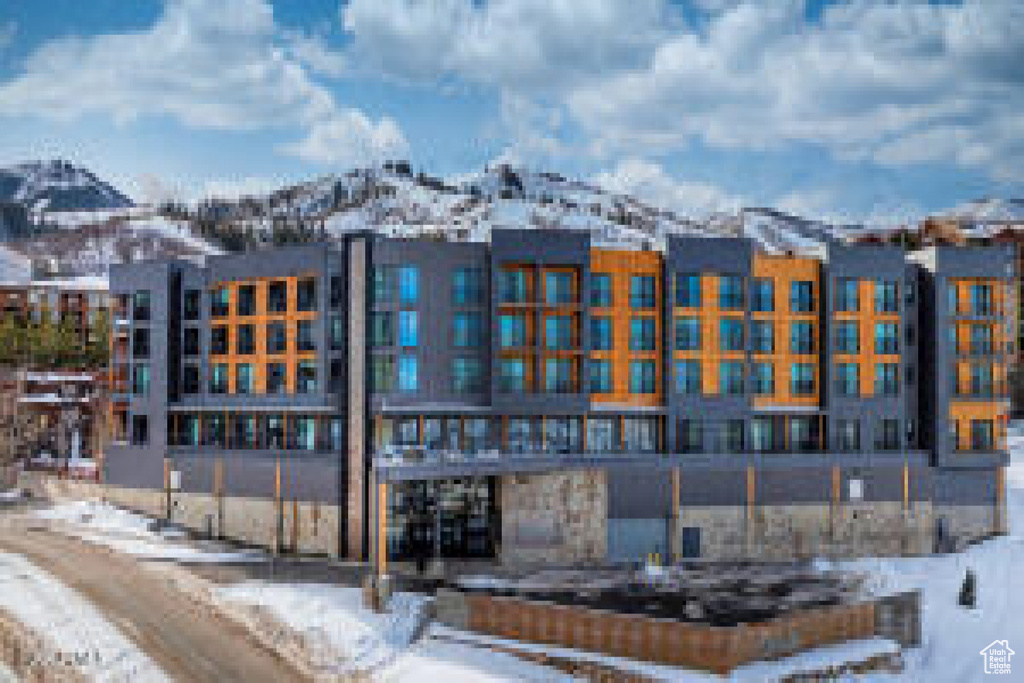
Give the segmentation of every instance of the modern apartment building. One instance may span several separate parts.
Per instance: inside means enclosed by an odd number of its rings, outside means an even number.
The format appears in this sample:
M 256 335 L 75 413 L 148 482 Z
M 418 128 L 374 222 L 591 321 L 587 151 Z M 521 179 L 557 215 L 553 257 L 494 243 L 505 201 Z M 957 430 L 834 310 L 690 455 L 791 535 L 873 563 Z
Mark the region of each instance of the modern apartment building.
M 1006 362 L 1014 338 L 1005 321 L 1015 254 L 1007 247 L 938 248 L 912 255 L 890 245 L 833 246 L 819 256 L 765 255 L 750 240 L 671 237 L 661 251 L 602 249 L 583 231 L 493 230 L 489 245 L 351 234 L 342 244 L 298 246 L 209 258 L 205 265 L 176 261 L 115 266 L 111 273 L 114 316 L 117 440 L 104 461 L 104 480 L 114 487 L 158 494 L 184 518 L 198 524 L 268 525 L 277 543 L 364 559 L 379 534 L 392 557 L 495 557 L 506 562 L 598 562 L 641 559 L 653 551 L 665 557 L 778 558 L 812 554 L 921 553 L 1004 530 Z
M 56 324 L 68 324 L 83 345 L 96 340 L 91 336 L 95 331 L 95 325 L 100 316 L 105 315 L 109 308 L 106 279 L 91 277 L 36 279 L 24 281 L 13 280 L 0 282 L 0 321 L 10 320 L 20 325 L 38 324 L 45 320 Z

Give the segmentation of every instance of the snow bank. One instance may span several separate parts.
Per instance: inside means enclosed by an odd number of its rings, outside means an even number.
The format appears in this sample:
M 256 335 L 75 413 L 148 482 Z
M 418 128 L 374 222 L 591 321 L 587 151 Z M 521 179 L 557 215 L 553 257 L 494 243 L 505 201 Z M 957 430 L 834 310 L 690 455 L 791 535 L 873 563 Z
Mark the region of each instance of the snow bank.
M 71 659 L 90 680 L 101 682 L 116 682 L 143 681 L 155 683 L 168 680 L 156 664 L 113 626 L 95 609 L 75 592 L 21 556 L 0 552 L 0 606 L 30 630 L 47 640 L 54 651 L 47 654 Z

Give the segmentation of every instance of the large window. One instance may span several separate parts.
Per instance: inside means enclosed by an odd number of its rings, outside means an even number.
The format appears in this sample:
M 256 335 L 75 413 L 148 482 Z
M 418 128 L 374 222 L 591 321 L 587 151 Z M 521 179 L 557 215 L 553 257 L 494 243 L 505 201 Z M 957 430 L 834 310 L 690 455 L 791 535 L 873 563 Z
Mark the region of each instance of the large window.
M 452 362 L 453 392 L 459 394 L 477 393 L 483 390 L 483 379 L 482 364 L 480 358 L 455 358 Z
M 138 446 L 147 444 L 149 440 L 148 420 L 148 416 L 144 415 L 132 415 L 131 443 Z
M 371 360 L 371 384 L 373 392 L 382 394 L 394 391 L 395 375 L 395 360 L 393 356 L 387 355 L 374 355 Z
M 288 308 L 288 300 L 287 293 L 288 285 L 287 281 L 274 281 L 269 284 L 268 289 L 267 310 L 271 313 L 279 313 L 286 312 Z
M 896 282 L 892 281 L 879 279 L 875 283 L 875 311 L 881 313 L 896 313 L 898 310 L 898 287 Z
M 229 365 L 222 363 L 212 364 L 210 375 L 210 387 L 209 392 L 212 394 L 225 394 L 228 392 L 229 380 Z
M 201 316 L 201 290 L 190 289 L 184 292 L 183 316 L 185 320 L 192 321 L 199 320 Z
M 854 354 L 859 352 L 859 323 L 852 321 L 841 321 L 836 324 L 835 341 L 835 352 L 845 354 Z
M 653 351 L 656 347 L 656 320 L 651 317 L 633 317 L 630 322 L 630 350 L 637 351 Z
M 193 365 L 184 365 L 182 369 L 182 393 L 186 395 L 192 395 L 200 393 L 201 388 L 200 371 L 200 367 Z
M 329 343 L 331 350 L 340 350 L 344 348 L 346 333 L 345 319 L 339 315 L 331 315 L 329 325 Z
M 418 376 L 418 357 L 411 355 L 401 355 L 398 360 L 398 390 L 402 392 L 414 392 L 418 391 L 419 385 Z
M 899 420 L 886 418 L 879 421 L 875 444 L 877 449 L 886 451 L 891 450 L 898 450 L 900 447 L 900 424 Z
M 568 315 L 549 315 L 544 318 L 544 340 L 545 348 L 551 350 L 569 350 L 573 348 L 573 317 Z
M 993 371 L 992 365 L 987 363 L 972 363 L 970 366 L 970 380 L 969 395 L 976 397 L 989 397 L 994 394 Z
M 630 277 L 630 307 L 636 309 L 654 308 L 656 305 L 656 277 L 652 275 L 634 275 Z
M 287 336 L 285 323 L 281 322 L 274 322 L 267 325 L 267 337 L 266 341 L 268 354 L 281 354 L 286 352 L 287 348 Z
M 227 326 L 216 326 L 211 329 L 211 344 L 210 353 L 213 355 L 224 355 L 229 353 L 229 338 Z
M 835 446 L 838 451 L 852 452 L 860 450 L 860 422 L 854 419 L 838 419 L 834 422 L 835 438 Z
M 137 396 L 143 396 L 148 394 L 150 383 L 150 373 L 148 365 L 134 365 L 132 371 L 132 393 Z
M 519 314 L 504 314 L 499 317 L 499 344 L 501 348 L 521 348 L 528 345 L 527 330 L 527 319 L 525 315 Z
M 457 306 L 477 305 L 482 303 L 484 299 L 484 280 L 482 268 L 467 267 L 458 269 L 453 272 L 453 303 Z
M 992 287 L 987 284 L 969 284 L 969 301 L 970 311 L 972 315 L 986 316 L 994 314 L 994 309 L 992 295 Z
M 302 394 L 311 394 L 317 392 L 317 366 L 315 361 L 302 361 L 297 364 L 296 371 L 296 392 Z
M 743 379 L 744 369 L 743 363 L 732 361 L 721 362 L 719 368 L 719 393 L 723 395 L 740 395 L 744 393 Z
M 242 285 L 238 287 L 238 316 L 251 316 L 256 314 L 256 306 L 255 285 Z
M 266 367 L 266 392 L 269 394 L 283 394 L 287 392 L 286 365 L 282 363 L 269 363 Z
M 752 374 L 752 390 L 753 394 L 763 396 L 775 394 L 774 383 L 774 364 L 766 362 L 757 362 L 752 365 L 751 376 Z
M 899 392 L 899 365 L 894 363 L 879 363 L 875 365 L 875 380 L 874 391 L 875 395 L 884 396 L 896 396 Z
M 590 305 L 593 307 L 608 307 L 612 306 L 612 275 L 605 273 L 592 273 L 590 277 Z
M 970 353 L 976 355 L 988 355 L 994 353 L 993 330 L 992 326 L 984 324 L 975 324 L 970 326 Z
M 299 352 L 316 351 L 316 345 L 314 335 L 313 320 L 299 320 L 297 323 L 297 333 L 296 337 L 297 343 L 297 348 Z
M 614 418 L 606 418 L 595 417 L 587 419 L 586 432 L 587 451 L 596 453 L 607 452 L 617 452 L 621 450 L 619 427 L 619 421 Z
M 390 311 L 375 311 L 370 314 L 370 345 L 375 348 L 389 347 L 394 345 L 394 313 Z
M 629 453 L 652 453 L 657 452 L 659 445 L 659 422 L 657 418 L 647 417 L 624 417 L 623 422 L 623 448 Z
M 148 358 L 150 353 L 150 340 L 149 329 L 144 327 L 140 327 L 133 330 L 133 335 L 132 354 L 134 358 L 141 359 Z
M 382 265 L 372 267 L 371 297 L 374 304 L 387 304 L 393 302 L 395 298 L 394 292 L 395 270 L 394 266 Z
M 498 367 L 499 373 L 498 380 L 499 386 L 499 390 L 506 393 L 522 393 L 526 391 L 526 363 L 523 359 L 517 358 L 500 358 Z
M 316 449 L 316 419 L 309 416 L 295 416 L 289 420 L 291 434 L 290 439 L 292 447 L 298 450 L 306 450 L 311 451 Z
M 774 352 L 774 327 L 772 322 L 755 320 L 750 323 L 752 351 L 756 353 L 764 353 L 766 354 Z
M 859 310 L 859 295 L 858 280 L 851 278 L 841 278 L 836 281 L 836 286 L 834 302 L 835 310 L 839 312 L 855 312 Z
M 240 355 L 253 355 L 256 351 L 254 325 L 241 325 L 237 327 L 237 335 L 236 339 L 237 353 Z
M 133 320 L 142 322 L 150 320 L 151 314 L 151 299 L 149 290 L 139 290 L 134 293 L 133 300 Z
M 399 345 L 403 347 L 413 348 L 418 345 L 418 312 L 414 311 L 400 311 L 398 315 L 399 325 Z
M 328 393 L 341 393 L 344 389 L 344 374 L 345 360 L 338 358 L 332 358 L 329 363 L 328 388 Z
M 874 342 L 876 354 L 894 354 L 899 353 L 899 338 L 898 323 L 879 322 L 875 324 L 875 338 Z
M 743 327 L 743 323 L 741 319 L 725 318 L 720 320 L 719 333 L 720 350 L 725 351 L 744 351 Z
M 305 312 L 317 310 L 317 283 L 315 278 L 304 278 L 297 281 L 297 310 Z
M 605 394 L 612 392 L 612 363 L 606 360 L 591 359 L 588 364 L 589 372 L 589 389 L 590 393 Z
M 791 352 L 797 354 L 807 354 L 814 353 L 815 348 L 814 339 L 814 324 L 806 321 L 795 321 L 791 323 L 790 331 L 791 343 Z
M 850 397 L 859 395 L 860 391 L 859 364 L 853 363 L 840 363 L 835 365 L 835 385 L 836 393 L 840 396 Z
M 700 319 L 693 317 L 678 317 L 675 321 L 675 349 L 681 351 L 699 350 L 701 348 Z
M 994 435 L 993 422 L 990 420 L 971 420 L 971 449 L 977 451 L 990 451 L 994 450 Z
M 675 303 L 676 307 L 696 308 L 701 306 L 700 274 L 678 274 L 675 279 Z
M 571 359 L 555 358 L 547 358 L 545 362 L 545 393 L 573 393 L 577 390 L 575 385 L 574 370 L 575 361 Z
M 742 309 L 744 304 L 743 287 L 743 277 L 734 275 L 721 275 L 719 278 L 719 309 L 735 310 Z
M 751 304 L 751 310 L 757 312 L 769 312 L 774 310 L 774 283 L 771 279 L 763 278 L 757 278 L 752 281 Z
M 809 396 L 815 394 L 815 385 L 814 368 L 813 364 L 807 363 L 793 363 L 791 366 L 791 394 L 795 396 Z
M 701 383 L 701 365 L 699 360 L 682 360 L 675 363 L 676 392 L 680 394 L 693 395 L 700 394 L 702 390 Z
M 401 304 L 415 304 L 418 300 L 419 285 L 418 268 L 414 266 L 402 266 L 398 268 L 399 284 L 399 299 Z
M 230 301 L 230 292 L 228 287 L 221 286 L 214 289 L 211 294 L 211 300 L 210 309 L 211 317 L 225 317 L 229 315 Z
M 629 364 L 630 378 L 630 394 L 652 394 L 656 393 L 656 365 L 655 361 L 647 360 L 632 360 Z
M 790 307 L 792 312 L 799 313 L 810 313 L 814 311 L 813 282 L 807 281 L 792 281 L 791 286 Z
M 677 446 L 680 453 L 698 453 L 703 452 L 703 426 L 700 420 L 692 419 L 683 419 L 678 421 L 677 436 Z
M 480 312 L 456 312 L 453 318 L 453 335 L 455 348 L 475 348 L 481 346 L 483 339 L 483 318 Z
M 240 394 L 251 394 L 254 390 L 254 382 L 252 366 L 246 363 L 244 364 L 237 364 L 235 367 L 236 372 L 235 393 Z
M 591 349 L 601 351 L 613 349 L 612 323 L 611 319 L 606 317 L 591 317 L 591 340 L 590 338 Z
M 528 289 L 528 272 L 523 270 L 505 270 L 500 273 L 499 286 L 499 299 L 500 303 L 511 304 L 516 304 L 527 303 L 529 298 Z
M 562 271 L 549 271 L 544 274 L 544 282 L 545 304 L 553 306 L 575 304 L 574 287 L 574 278 L 573 273 Z
M 343 308 L 345 292 L 345 281 L 343 276 L 339 275 L 332 275 L 329 279 L 329 303 L 331 309 L 338 309 Z

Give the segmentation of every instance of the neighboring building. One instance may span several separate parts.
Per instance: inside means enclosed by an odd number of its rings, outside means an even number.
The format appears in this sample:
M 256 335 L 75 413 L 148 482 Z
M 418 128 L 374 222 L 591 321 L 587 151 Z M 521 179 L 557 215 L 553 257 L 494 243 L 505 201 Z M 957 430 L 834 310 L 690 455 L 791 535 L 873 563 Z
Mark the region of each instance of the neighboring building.
M 669 237 L 664 252 L 612 250 L 592 244 L 585 231 L 493 230 L 490 245 L 352 234 L 340 245 L 306 245 L 209 258 L 205 266 L 174 261 L 113 266 L 115 434 L 103 467 L 107 483 L 144 493 L 172 489 L 188 520 L 224 515 L 223 501 L 275 501 L 279 517 L 260 521 L 248 502 L 246 524 L 279 524 L 285 501 L 333 511 L 329 551 L 357 559 L 368 556 L 379 502 L 386 502 L 388 554 L 400 560 L 428 552 L 447 557 L 497 557 L 510 563 L 639 560 L 652 551 L 671 557 L 778 558 L 818 554 L 919 553 L 1004 531 L 1006 363 L 1012 344 L 1005 323 L 1015 256 L 1008 247 L 937 248 L 910 257 L 897 246 L 830 245 L 824 258 L 761 254 L 751 240 Z
M 98 277 L 74 277 L 72 278 L 34 279 L 26 282 L 10 281 L 0 281 L 0 321 L 13 320 L 20 324 L 36 324 L 47 318 L 55 324 L 63 322 L 70 324 L 83 344 L 97 340 L 92 337 L 98 317 L 109 312 L 108 288 L 106 279 Z

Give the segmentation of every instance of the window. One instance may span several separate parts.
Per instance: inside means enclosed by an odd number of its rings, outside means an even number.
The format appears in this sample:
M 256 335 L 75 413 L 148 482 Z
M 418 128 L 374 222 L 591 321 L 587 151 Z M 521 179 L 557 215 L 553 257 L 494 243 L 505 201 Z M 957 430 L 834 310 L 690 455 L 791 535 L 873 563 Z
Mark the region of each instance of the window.
M 701 368 L 700 361 L 696 360 L 683 360 L 675 362 L 676 388 L 677 393 L 688 395 L 696 395 L 701 393 Z
M 678 421 L 677 442 L 679 452 L 684 453 L 698 453 L 703 451 L 703 434 L 702 425 L 699 420 L 689 419 L 683 419 Z
M 527 320 L 525 315 L 517 314 L 504 314 L 499 317 L 499 345 L 503 348 L 520 348 L 528 346 L 527 331 Z
M 634 360 L 629 362 L 630 384 L 630 394 L 652 394 L 656 393 L 656 365 L 655 361 L 647 360 Z
M 879 313 L 894 313 L 898 311 L 898 291 L 897 282 L 879 279 L 875 283 L 875 311 Z
M 545 348 L 551 350 L 568 350 L 573 348 L 573 320 L 572 316 L 562 315 L 549 315 L 544 318 L 544 340 Z
M 983 363 L 972 363 L 970 366 L 970 380 L 969 395 L 976 397 L 989 397 L 994 394 L 993 373 L 993 368 L 991 364 Z
M 189 415 L 179 415 L 179 421 L 176 435 L 171 433 L 170 429 L 168 429 L 168 434 L 170 441 L 169 445 L 190 446 L 198 446 L 200 443 L 200 438 L 199 430 L 200 424 L 198 415 Z
M 133 297 L 133 319 L 136 321 L 146 321 L 150 320 L 151 314 L 151 303 L 150 292 L 147 290 L 136 291 Z
M 331 450 L 340 451 L 344 448 L 344 417 L 331 417 L 329 424 L 329 445 Z
M 419 287 L 418 268 L 414 266 L 402 266 L 398 268 L 399 286 L 399 299 L 402 304 L 417 304 Z
M 132 355 L 136 358 L 143 359 L 148 358 L 150 353 L 150 337 L 148 328 L 135 328 L 133 331 Z
M 757 362 L 752 365 L 752 391 L 754 395 L 771 395 L 775 393 L 774 386 L 774 367 L 773 363 Z
M 385 304 L 393 302 L 395 298 L 394 293 L 394 267 L 385 265 L 373 266 L 372 273 L 371 293 L 372 301 L 376 304 Z
M 859 365 L 855 363 L 840 363 L 835 365 L 836 373 L 835 388 L 838 395 L 847 397 L 858 396 L 860 391 Z
M 228 340 L 229 338 L 227 326 L 216 326 L 211 329 L 211 346 L 210 353 L 213 355 L 225 355 L 229 353 L 229 345 Z
M 875 380 L 874 391 L 875 395 L 884 396 L 894 396 L 899 394 L 899 368 L 898 364 L 892 363 L 879 363 L 875 365 Z
M 619 421 L 614 418 L 606 418 L 592 417 L 587 420 L 586 429 L 586 443 L 588 452 L 616 452 L 620 450 Z
M 574 278 L 572 272 L 556 271 L 549 271 L 544 274 L 545 296 L 545 303 L 551 306 L 571 304 L 575 302 L 574 291 Z
M 399 345 L 403 347 L 413 348 L 418 345 L 418 313 L 415 311 L 400 311 L 398 319 L 399 323 Z
M 878 450 L 898 450 L 900 447 L 900 424 L 898 419 L 882 419 L 879 423 L 879 429 L 876 435 L 876 441 L 875 445 Z
M 482 303 L 484 298 L 484 289 L 483 270 L 479 268 L 468 267 L 456 269 L 453 273 L 453 303 L 457 306 L 477 305 Z
M 345 360 L 338 358 L 332 358 L 329 363 L 328 392 L 337 394 L 344 391 L 344 374 Z
M 483 328 L 482 315 L 477 312 L 458 312 L 454 314 L 453 323 L 453 328 L 454 346 L 458 348 L 473 348 L 478 347 L 482 344 Z
M 398 390 L 402 392 L 416 392 L 418 389 L 418 360 L 416 356 L 408 355 L 401 355 L 398 361 Z
M 184 292 L 183 313 L 184 320 L 192 321 L 199 320 L 201 316 L 201 290 L 190 289 Z
M 875 323 L 875 354 L 894 354 L 899 353 L 899 336 L 897 323 Z
M 237 351 L 238 355 L 251 355 L 255 353 L 255 337 L 253 325 L 241 325 L 237 327 L 237 335 L 236 339 Z
M 214 289 L 211 294 L 210 309 L 211 317 L 224 317 L 229 316 L 230 292 L 227 286 L 221 286 Z
M 743 363 L 732 361 L 720 363 L 719 372 L 720 372 L 719 391 L 722 395 L 740 395 L 744 393 L 743 380 Z
M 286 366 L 282 363 L 271 363 L 266 365 L 266 392 L 269 394 L 282 394 L 287 392 L 286 377 Z
M 612 306 L 612 294 L 611 275 L 604 273 L 593 273 L 590 277 L 590 305 L 593 307 L 608 307 Z
M 743 321 L 738 319 L 725 318 L 720 320 L 719 333 L 720 350 L 725 351 L 742 351 L 744 347 L 743 332 Z
M 791 352 L 797 354 L 809 354 L 814 352 L 814 324 L 806 321 L 793 321 L 790 328 Z
M 287 294 L 287 281 L 274 281 L 269 284 L 268 289 L 268 299 L 267 304 L 268 312 L 275 313 L 286 312 L 288 307 Z
M 329 289 L 330 307 L 333 309 L 339 309 L 343 307 L 345 291 L 345 286 L 344 277 L 340 275 L 331 275 L 329 281 Z
M 755 417 L 750 420 L 750 441 L 751 449 L 757 452 L 768 452 L 776 449 L 777 445 L 776 442 L 775 423 L 771 417 Z
M 143 396 L 149 394 L 150 376 L 149 367 L 145 365 L 133 365 L 132 382 L 132 393 L 137 396 Z
M 807 281 L 791 281 L 790 304 L 791 311 L 797 313 L 810 313 L 814 311 L 813 287 L 813 282 Z
M 657 418 L 641 417 L 624 417 L 623 422 L 623 447 L 627 452 L 636 453 L 655 453 L 659 447 L 659 422 Z
M 751 338 L 751 344 L 753 352 L 758 353 L 772 353 L 774 350 L 774 327 L 772 322 L 755 320 L 750 322 Z
M 290 439 L 293 447 L 297 450 L 315 450 L 316 446 L 316 422 L 315 418 L 307 416 L 297 416 L 290 419 L 291 432 Z
M 344 318 L 338 315 L 333 315 L 330 319 L 330 329 L 329 333 L 330 339 L 330 350 L 340 350 L 344 348 L 345 342 L 345 334 L 346 330 Z
M 980 355 L 988 355 L 994 353 L 993 334 L 993 328 L 988 325 L 983 325 L 975 324 L 970 326 L 970 350 L 971 354 Z
M 287 339 L 285 323 L 281 322 L 274 322 L 267 325 L 267 339 L 266 341 L 268 354 L 280 354 L 286 352 L 287 344 Z
M 699 350 L 701 346 L 700 321 L 698 318 L 690 317 L 680 317 L 675 319 L 675 349 L 680 351 Z
M 791 365 L 791 394 L 795 396 L 806 396 L 815 394 L 815 387 L 814 368 L 813 364 L 807 363 L 795 363 Z
M 751 310 L 757 312 L 769 312 L 774 310 L 774 283 L 771 279 L 761 278 L 757 278 L 752 281 L 751 304 Z
M 378 355 L 372 357 L 371 364 L 371 386 L 373 392 L 382 394 L 392 392 L 394 388 L 395 376 L 395 360 L 393 356 Z
M 604 394 L 611 393 L 612 389 L 612 365 L 610 361 L 606 360 L 589 360 L 589 390 L 591 393 Z
M 225 394 L 228 392 L 229 376 L 228 378 L 229 364 L 219 363 L 213 365 L 211 368 L 209 393 L 214 394 Z
M 527 279 L 528 273 L 523 270 L 507 270 L 500 273 L 500 302 L 507 304 L 519 304 L 528 302 L 528 284 Z
M 971 449 L 977 451 L 990 451 L 994 450 L 994 437 L 993 422 L 990 420 L 971 420 Z
M 192 395 L 200 393 L 201 380 L 200 379 L 200 367 L 193 365 L 184 365 L 182 371 L 182 393 L 186 395 Z
M 251 449 L 256 447 L 257 441 L 255 423 L 255 417 L 250 414 L 238 414 L 231 417 L 232 431 L 232 447 L 238 449 Z
M 719 278 L 719 308 L 736 310 L 742 308 L 744 299 L 743 294 L 743 278 L 735 275 L 721 275 Z
M 526 364 L 523 359 L 513 358 L 503 358 L 499 360 L 499 375 L 498 379 L 499 383 L 499 390 L 508 393 L 523 393 L 526 389 Z
M 794 416 L 789 418 L 789 447 L 792 451 L 801 452 L 817 451 L 819 447 L 818 432 L 816 418 Z
M 238 287 L 238 316 L 250 316 L 255 315 L 256 311 L 255 285 L 242 285 Z
M 314 311 L 318 309 L 317 302 L 317 281 L 313 278 L 304 278 L 297 281 L 297 310 L 304 312 Z
M 700 274 L 678 274 L 675 279 L 675 305 L 679 307 L 696 308 L 701 306 Z
M 131 444 L 139 446 L 148 444 L 149 439 L 148 420 L 148 416 L 144 415 L 132 415 Z
M 316 351 L 316 346 L 313 324 L 313 320 L 299 320 L 297 323 L 297 330 L 296 335 L 297 349 L 299 352 Z
M 992 287 L 987 284 L 969 284 L 969 301 L 970 311 L 972 315 L 985 316 L 994 314 L 994 309 L 992 299 Z
M 835 345 L 835 353 L 852 354 L 859 353 L 859 323 L 851 321 L 841 321 L 836 324 Z
M 377 348 L 394 346 L 394 340 L 393 313 L 389 311 L 375 311 L 370 314 L 370 341 L 371 347 Z
M 835 446 L 837 450 L 842 451 L 851 452 L 860 450 L 860 425 L 859 421 L 852 419 L 838 419 L 834 422 L 835 436 Z
M 265 429 L 266 447 L 270 449 L 283 449 L 287 447 L 285 436 L 285 421 L 283 416 L 279 415 L 268 415 L 265 419 Z
M 483 391 L 483 380 L 482 364 L 479 358 L 454 358 L 452 363 L 453 391 L 458 394 L 477 393 Z
M 656 288 L 656 278 L 652 275 L 634 275 L 630 277 L 630 307 L 638 309 L 649 308 L 655 308 Z
M 656 344 L 656 322 L 654 318 L 648 317 L 633 317 L 630 322 L 630 350 L 637 351 L 651 351 L 655 350 Z
M 574 378 L 574 366 L 575 362 L 571 359 L 555 358 L 546 358 L 545 363 L 545 393 L 575 393 L 576 389 Z
M 834 305 L 836 311 L 841 312 L 855 312 L 859 310 L 859 293 L 858 280 L 851 278 L 841 278 L 836 281 L 836 287 Z
M 252 366 L 247 363 L 235 365 L 236 374 L 235 391 L 236 394 L 249 394 L 253 393 L 253 377 Z
M 315 361 L 301 361 L 297 364 L 296 371 L 296 392 L 302 394 L 311 394 L 317 392 L 317 367 Z
M 612 324 L 611 319 L 606 317 L 591 317 L 591 349 L 601 351 L 613 349 Z

